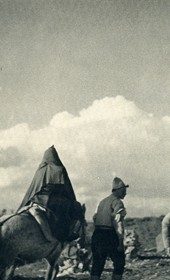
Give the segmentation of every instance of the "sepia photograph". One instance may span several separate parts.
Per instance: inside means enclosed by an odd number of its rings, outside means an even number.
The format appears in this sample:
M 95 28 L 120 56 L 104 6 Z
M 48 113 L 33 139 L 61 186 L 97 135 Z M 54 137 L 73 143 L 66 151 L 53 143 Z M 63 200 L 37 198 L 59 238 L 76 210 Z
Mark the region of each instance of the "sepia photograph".
M 170 0 L 0 0 L 0 165 L 0 280 L 82 280 L 170 280 Z

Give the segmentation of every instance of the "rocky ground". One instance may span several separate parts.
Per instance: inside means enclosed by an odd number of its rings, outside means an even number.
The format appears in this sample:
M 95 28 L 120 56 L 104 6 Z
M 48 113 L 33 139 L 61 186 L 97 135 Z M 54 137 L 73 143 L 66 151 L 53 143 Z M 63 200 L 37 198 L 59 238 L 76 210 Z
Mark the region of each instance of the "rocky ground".
M 127 262 L 123 280 L 160 280 L 170 280 L 170 259 L 162 258 L 155 256 L 147 256 L 142 259 L 138 258 L 132 261 Z M 16 270 L 14 280 L 44 280 L 44 278 L 46 267 L 46 262 L 45 261 L 34 264 L 27 265 Z M 62 277 L 58 277 L 57 280 L 84 279 L 89 279 L 89 273 L 87 272 L 85 273 L 81 273 L 66 275 Z M 108 260 L 107 262 L 105 270 L 102 275 L 101 280 L 106 280 L 111 279 L 111 264 Z
M 170 280 L 170 258 L 165 258 L 165 256 L 160 254 L 156 253 L 156 249 L 157 245 L 155 241 L 156 237 L 161 231 L 161 221 L 163 217 L 148 217 L 140 219 L 139 218 L 133 219 L 126 219 L 126 227 L 129 229 L 134 229 L 138 234 L 141 245 L 141 249 L 140 256 L 134 260 L 128 261 L 126 262 L 126 266 L 123 278 L 123 280 Z M 44 280 L 47 264 L 45 261 L 41 261 L 34 264 L 26 265 L 15 270 L 15 275 L 13 280 Z M 89 279 L 89 272 L 83 273 L 79 272 L 77 273 L 70 273 L 69 276 L 66 272 L 62 277 L 58 277 L 57 280 L 85 279 Z M 112 266 L 109 260 L 106 265 L 105 270 L 102 275 L 101 280 L 107 280 L 111 279 L 112 270 Z M 89 236 L 91 236 L 92 228 L 92 224 L 89 224 Z

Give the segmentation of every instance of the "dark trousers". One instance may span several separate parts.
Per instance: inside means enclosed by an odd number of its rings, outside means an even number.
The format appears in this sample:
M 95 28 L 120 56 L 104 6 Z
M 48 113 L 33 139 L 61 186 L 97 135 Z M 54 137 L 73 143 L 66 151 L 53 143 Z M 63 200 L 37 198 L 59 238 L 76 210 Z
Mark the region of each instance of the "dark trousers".
M 104 268 L 105 262 L 108 256 L 112 260 L 115 274 L 122 275 L 124 271 L 125 261 L 125 256 L 124 252 L 118 252 L 117 248 L 119 244 L 118 236 L 114 230 L 96 229 L 95 230 L 92 237 L 92 241 L 91 245 L 93 258 L 92 260 L 92 264 L 91 275 L 100 277 Z

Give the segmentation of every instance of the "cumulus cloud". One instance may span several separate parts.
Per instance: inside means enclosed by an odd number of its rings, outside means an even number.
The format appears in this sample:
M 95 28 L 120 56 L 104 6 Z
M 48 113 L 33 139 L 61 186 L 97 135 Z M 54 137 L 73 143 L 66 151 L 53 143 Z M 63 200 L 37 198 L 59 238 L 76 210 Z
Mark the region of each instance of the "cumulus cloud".
M 19 168 L 15 167 L 10 167 L 8 168 L 0 168 L 0 179 L 1 177 L 0 183 L 0 187 L 5 187 L 16 181 L 21 179 L 23 175 L 22 173 L 21 175 L 21 170 Z
M 22 155 L 19 152 L 17 148 L 13 147 L 10 147 L 6 149 L 1 149 L 0 152 L 0 167 L 17 166 L 19 166 L 24 159 Z
M 78 199 L 82 202 L 87 204 L 87 211 L 90 218 L 96 206 L 98 200 L 104 196 L 110 193 L 112 180 L 115 175 L 121 177 L 124 181 L 130 185 L 129 193 L 126 199 L 128 207 L 136 213 L 140 214 L 143 208 L 139 203 L 143 199 L 149 203 L 156 196 L 162 201 L 168 196 L 170 196 L 169 185 L 170 178 L 169 171 L 170 165 L 169 160 L 170 148 L 169 144 L 170 128 L 169 116 L 158 119 L 151 114 L 141 110 L 136 106 L 134 102 L 127 100 L 121 96 L 117 96 L 94 101 L 89 107 L 82 110 L 75 116 L 65 111 L 57 114 L 52 118 L 48 126 L 35 130 L 31 130 L 27 124 L 21 124 L 4 131 L 0 131 L 0 148 L 5 149 L 12 147 L 16 148 L 23 157 L 25 159 L 21 166 L 22 170 L 21 178 L 17 178 L 23 182 L 23 186 L 20 192 L 25 192 L 26 185 L 24 182 L 24 177 L 27 183 L 31 180 L 37 167 L 41 160 L 45 149 L 54 144 L 63 162 L 67 169 L 74 187 Z M 4 185 L 11 184 L 15 178 L 9 173 L 9 169 L 6 169 L 9 178 Z M 138 197 L 137 204 L 133 200 L 129 205 L 128 201 L 134 197 Z M 151 212 L 152 206 L 147 206 L 148 211 Z

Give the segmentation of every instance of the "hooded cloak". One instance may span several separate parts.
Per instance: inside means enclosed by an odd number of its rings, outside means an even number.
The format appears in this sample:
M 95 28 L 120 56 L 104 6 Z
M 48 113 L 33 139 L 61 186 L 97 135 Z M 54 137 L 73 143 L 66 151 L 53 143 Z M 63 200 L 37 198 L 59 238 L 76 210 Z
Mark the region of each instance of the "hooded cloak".
M 18 210 L 24 206 L 28 205 L 32 201 L 37 203 L 43 206 L 48 208 L 49 201 L 49 197 L 57 194 L 64 195 L 68 199 L 72 201 L 76 201 L 76 197 L 70 180 L 67 173 L 66 169 L 62 163 L 54 146 L 49 147 L 44 153 L 43 158 L 35 174 L 31 184 L 26 193 L 20 206 Z

